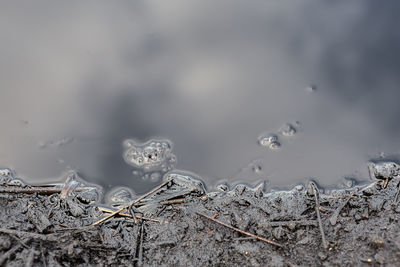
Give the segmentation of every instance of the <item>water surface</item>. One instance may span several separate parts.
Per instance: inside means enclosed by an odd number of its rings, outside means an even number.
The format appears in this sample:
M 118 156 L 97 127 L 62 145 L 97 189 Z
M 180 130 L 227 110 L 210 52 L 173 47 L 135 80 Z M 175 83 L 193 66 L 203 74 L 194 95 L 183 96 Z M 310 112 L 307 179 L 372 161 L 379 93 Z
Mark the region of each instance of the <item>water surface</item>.
M 400 151 L 399 89 L 400 52 L 399 19 L 394 12 L 400 5 L 397 1 L 387 1 L 387 6 L 371 1 L 339 1 L 332 3 L 317 1 L 199 1 L 195 3 L 183 1 L 138 1 L 134 3 L 111 1 L 55 3 L 51 1 L 23 2 L 3 1 L 0 5 L 0 30 L 2 42 L 0 48 L 0 80 L 1 100 L 0 165 L 15 169 L 18 175 L 30 182 L 44 182 L 56 179 L 68 170 L 76 170 L 87 180 L 109 187 L 125 184 L 140 193 L 154 186 L 158 178 L 142 179 L 143 174 L 123 159 L 123 142 L 129 138 L 143 144 L 151 139 L 169 140 L 178 162 L 173 167 L 198 173 L 210 188 L 221 182 L 254 184 L 267 179 L 272 187 L 284 187 L 313 178 L 323 185 L 334 185 L 344 177 L 368 179 L 366 162 L 374 158 L 397 157 Z M 277 135 L 280 146 L 273 149 L 259 144 L 259 138 L 270 134 Z M 293 135 L 283 135 L 280 129 L 289 123 L 296 129 Z

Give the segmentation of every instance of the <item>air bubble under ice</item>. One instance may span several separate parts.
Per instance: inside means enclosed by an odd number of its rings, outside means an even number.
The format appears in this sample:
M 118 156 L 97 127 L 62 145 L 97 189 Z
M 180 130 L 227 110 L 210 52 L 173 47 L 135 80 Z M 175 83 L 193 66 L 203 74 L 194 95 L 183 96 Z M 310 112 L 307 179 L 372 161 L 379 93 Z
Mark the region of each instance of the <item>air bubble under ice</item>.
M 132 140 L 126 140 L 124 144 L 125 151 L 124 149 L 123 157 L 126 162 L 132 166 L 142 170 L 146 172 L 152 172 L 159 171 L 166 172 L 173 169 L 176 164 L 176 156 L 172 152 L 172 143 L 168 140 L 151 140 L 145 143 L 141 144 L 136 142 Z

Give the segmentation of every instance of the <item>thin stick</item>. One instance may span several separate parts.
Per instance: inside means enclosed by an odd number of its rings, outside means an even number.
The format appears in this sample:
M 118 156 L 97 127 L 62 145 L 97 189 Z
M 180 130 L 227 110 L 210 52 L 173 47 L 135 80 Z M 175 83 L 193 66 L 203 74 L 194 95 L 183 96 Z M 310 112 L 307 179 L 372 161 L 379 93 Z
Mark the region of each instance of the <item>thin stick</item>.
M 137 221 L 136 215 L 134 211 L 133 207 L 129 207 L 131 208 L 128 208 L 128 210 L 131 216 L 132 219 L 133 217 L 133 220 L 134 224 L 138 224 L 138 219 Z
M 152 194 L 166 185 L 171 181 L 166 181 L 149 192 L 143 195 L 137 199 L 128 204 L 113 212 L 109 215 L 103 218 L 92 224 L 92 226 L 98 225 L 99 224 L 118 214 L 125 209 L 130 207 L 139 202 L 148 196 Z
M 400 193 L 400 181 L 397 185 L 397 191 L 395 195 L 394 202 L 397 203 L 399 199 Z
M 51 194 L 61 193 L 62 189 L 63 188 L 57 188 L 39 187 L 27 188 L 23 188 L 15 187 L 17 188 L 8 187 L 6 188 L 0 188 L 0 193 L 19 194 L 17 193 L 26 194 L 32 194 L 37 193 L 40 195 L 53 195 Z M 71 192 L 81 192 L 88 189 L 86 188 L 77 188 Z
M 331 225 L 335 225 L 337 222 L 338 217 L 341 211 L 347 204 L 351 198 L 349 196 L 333 213 L 329 220 L 331 224 Z
M 318 222 L 314 220 L 297 220 L 292 221 L 271 221 L 263 222 L 263 224 L 264 224 L 271 227 L 284 226 L 288 226 L 292 224 L 304 226 L 309 226 L 307 225 L 313 226 L 317 226 Z
M 140 239 L 138 255 L 138 265 L 141 266 L 142 266 L 143 260 L 143 248 L 144 232 L 144 224 L 141 225 Z
M 372 188 L 377 184 L 377 181 L 374 182 L 361 189 L 360 192 L 362 192 Z
M 310 183 L 313 190 L 313 192 L 315 199 L 316 204 L 315 208 L 317 215 L 317 217 L 321 234 L 323 247 L 326 249 L 328 248 L 328 244 L 326 240 L 322 224 L 320 213 L 320 207 L 318 191 L 317 190 L 314 183 Z
M 146 217 L 142 217 L 142 216 L 137 215 L 135 216 L 138 220 L 139 219 L 155 222 L 161 223 L 161 221 L 156 219 Z M 107 208 L 99 207 L 99 210 L 103 212 L 110 213 L 115 212 L 112 210 Z M 123 212 L 119 213 L 120 216 L 127 217 L 132 217 L 132 215 L 125 213 L 121 213 Z
M 391 179 L 387 178 L 384 183 L 384 184 L 383 188 L 386 189 L 388 184 L 390 180 Z
M 59 238 L 55 236 L 51 235 L 46 235 L 34 233 L 27 232 L 15 230 L 8 229 L 4 228 L 0 228 L 0 232 L 21 237 L 27 237 L 35 239 L 39 239 L 45 241 L 51 241 L 55 242 L 59 241 Z
M 195 212 L 196 214 L 223 226 L 235 231 L 256 239 L 279 247 L 284 247 L 280 244 L 270 240 L 253 234 L 240 229 L 227 224 L 220 221 L 211 217 L 205 215 L 198 212 Z
M 159 203 L 162 205 L 168 205 L 177 204 L 181 204 L 185 202 L 185 199 L 183 198 L 179 198 L 181 199 L 166 200 Z
M 10 234 L 11 237 L 18 241 L 19 244 L 23 247 L 27 249 L 30 249 L 29 246 L 28 246 L 17 236 L 12 235 Z M 31 239 L 31 238 L 26 238 L 28 239 L 28 243 Z

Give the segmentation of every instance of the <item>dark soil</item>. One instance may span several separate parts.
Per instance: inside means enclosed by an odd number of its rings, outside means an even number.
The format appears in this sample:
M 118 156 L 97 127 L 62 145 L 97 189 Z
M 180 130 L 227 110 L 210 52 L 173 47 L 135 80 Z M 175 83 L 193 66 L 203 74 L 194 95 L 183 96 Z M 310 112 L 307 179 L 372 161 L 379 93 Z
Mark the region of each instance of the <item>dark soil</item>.
M 297 186 L 291 190 L 268 193 L 240 185 L 230 191 L 206 194 L 200 190 L 185 191 L 180 197 L 173 181 L 144 200 L 134 205 L 133 213 L 138 219 L 116 215 L 97 225 L 90 226 L 104 216 L 101 205 L 88 201 L 81 193 L 73 192 L 62 200 L 59 193 L 45 195 L 45 191 L 18 193 L 15 186 L 5 185 L 0 187 L 0 260 L 0 266 L 86 266 L 90 265 L 103 266 L 135 265 L 154 266 L 218 266 L 222 265 L 237 266 L 355 266 L 373 265 L 398 266 L 400 261 L 400 206 L 397 199 L 399 179 L 392 179 L 386 188 L 380 181 L 367 186 L 336 190 L 321 193 L 313 182 L 306 186 Z M 282 247 L 245 235 L 218 223 L 218 221 L 277 243 Z M 159 221 L 143 220 L 140 216 L 152 218 Z M 211 220 L 199 214 L 215 218 Z

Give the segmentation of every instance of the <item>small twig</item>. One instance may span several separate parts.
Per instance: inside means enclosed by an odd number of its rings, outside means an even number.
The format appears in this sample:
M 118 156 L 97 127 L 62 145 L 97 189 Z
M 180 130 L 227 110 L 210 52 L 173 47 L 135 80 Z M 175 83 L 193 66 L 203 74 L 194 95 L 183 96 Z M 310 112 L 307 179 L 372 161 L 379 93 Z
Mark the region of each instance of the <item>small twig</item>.
M 220 221 L 211 217 L 205 215 L 198 212 L 194 212 L 198 215 L 214 222 L 221 225 L 226 227 L 230 229 L 248 236 L 251 237 L 255 238 L 259 240 L 267 243 L 273 245 L 280 247 L 284 247 L 280 244 L 270 240 L 253 234 L 240 229 L 227 224 Z
M 262 224 L 264 224 L 272 227 L 283 226 L 289 226 L 293 224 L 297 225 L 308 226 L 317 226 L 318 222 L 314 220 L 301 220 L 295 221 L 295 220 L 293 221 L 269 221 Z
M 130 209 L 129 207 L 128 210 L 131 216 L 132 219 L 133 217 L 133 220 L 134 224 L 138 224 L 138 220 L 137 220 L 135 212 L 133 207 L 131 205 Z
M 331 225 L 335 225 L 337 221 L 339 215 L 341 211 L 347 204 L 351 198 L 349 196 L 333 213 L 329 220 L 331 224 Z
M 239 238 L 234 238 L 234 240 L 239 241 L 254 241 L 258 239 L 251 237 L 237 237 Z
M 55 242 L 59 241 L 59 238 L 53 235 L 46 235 L 34 233 L 27 232 L 15 230 L 8 229 L 4 228 L 0 228 L 0 232 L 21 237 L 27 237 L 35 239 L 39 239 L 45 241 L 50 241 Z
M 362 192 L 369 189 L 373 188 L 378 182 L 379 181 L 376 181 L 372 183 L 365 187 L 360 190 L 360 192 Z
M 165 181 L 165 182 L 155 188 L 149 192 L 143 195 L 137 199 L 128 204 L 113 212 L 109 215 L 103 218 L 92 224 L 92 226 L 98 225 L 99 224 L 109 219 L 117 214 L 118 214 L 125 209 L 130 207 L 139 202 L 148 196 L 152 194 L 160 189 L 169 183 L 171 181 Z
M 138 255 L 138 265 L 141 266 L 143 262 L 143 248 L 144 232 L 144 224 L 141 225 L 140 241 Z
M 388 184 L 390 180 L 388 177 L 384 182 L 383 188 L 386 189 Z
M 315 184 L 311 182 L 310 184 L 313 190 L 314 197 L 315 199 L 315 204 L 316 202 L 315 208 L 317 215 L 317 217 L 321 234 L 323 247 L 326 249 L 328 248 L 328 244 L 326 240 L 323 228 L 320 214 L 320 210 L 319 195 L 317 190 Z
M 145 217 L 138 215 L 134 216 L 138 219 L 149 221 L 161 223 L 161 221 L 156 219 Z M 107 213 L 111 213 L 115 211 L 112 210 L 107 208 L 101 207 L 99 207 L 99 210 Z M 122 212 L 118 214 L 121 216 L 126 217 L 132 217 L 132 215 L 131 214 L 123 213 Z
M 185 199 L 183 198 L 179 198 L 181 199 L 166 200 L 159 203 L 162 205 L 168 205 L 177 204 L 181 204 L 185 202 Z
M 18 236 L 12 235 L 10 233 L 10 236 L 16 240 L 21 246 L 27 249 L 30 249 L 28 245 L 24 244 L 26 243 L 22 241 Z M 31 238 L 29 238 L 28 241 L 29 242 Z
M 15 188 L 9 187 L 5 187 L 7 188 L 2 187 L 1 189 L 0 187 L 0 193 L 17 194 L 32 194 L 36 193 L 40 195 L 50 195 L 58 193 L 61 193 L 62 189 L 62 188 L 37 187 L 27 188 L 21 188 L 17 187 Z M 77 188 L 72 191 L 73 192 L 81 192 L 87 190 L 87 188 Z

